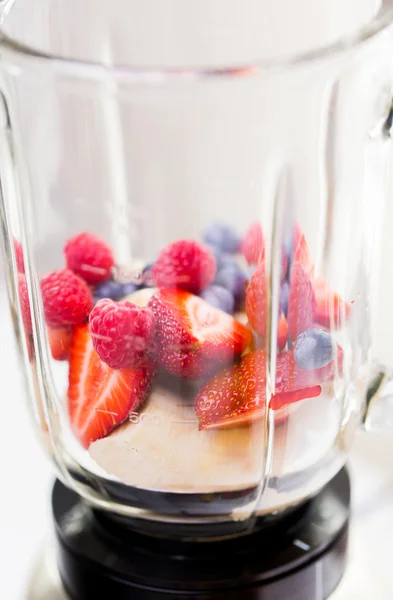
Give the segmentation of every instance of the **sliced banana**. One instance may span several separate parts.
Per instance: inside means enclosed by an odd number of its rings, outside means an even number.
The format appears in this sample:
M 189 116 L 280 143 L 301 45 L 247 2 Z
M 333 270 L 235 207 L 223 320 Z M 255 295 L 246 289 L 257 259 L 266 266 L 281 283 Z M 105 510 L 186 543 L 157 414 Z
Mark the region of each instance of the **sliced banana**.
M 129 295 L 122 300 L 128 301 L 140 307 L 146 307 L 153 296 L 157 292 L 158 288 L 143 288 L 145 289 L 138 290 Z

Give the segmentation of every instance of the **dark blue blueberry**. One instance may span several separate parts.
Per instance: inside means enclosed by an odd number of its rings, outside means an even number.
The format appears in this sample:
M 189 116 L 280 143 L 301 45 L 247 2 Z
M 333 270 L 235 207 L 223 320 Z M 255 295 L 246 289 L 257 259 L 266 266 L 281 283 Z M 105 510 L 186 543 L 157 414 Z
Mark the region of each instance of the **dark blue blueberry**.
M 296 364 L 303 369 L 312 370 L 320 368 L 325 366 L 332 361 L 334 344 L 330 334 L 324 330 L 312 328 L 299 335 L 296 340 L 294 348 L 294 356 Z
M 248 280 L 247 274 L 234 262 L 231 264 L 226 265 L 218 271 L 214 283 L 225 288 L 230 291 L 237 301 L 239 299 L 244 295 L 245 291 L 246 283 Z
M 205 230 L 203 236 L 205 243 L 213 245 L 225 253 L 234 253 L 238 251 L 241 242 L 240 238 L 230 226 L 221 222 L 212 222 Z
M 123 286 L 123 295 L 124 297 L 130 295 L 139 289 L 141 289 L 142 286 L 136 284 L 131 282 L 129 282 L 122 284 Z
M 288 311 L 288 307 L 289 291 L 290 287 L 288 281 L 284 280 L 281 285 L 280 296 L 280 306 L 281 310 L 287 318 Z
M 229 314 L 233 314 L 235 305 L 235 301 L 234 297 L 230 291 L 218 285 L 213 284 L 204 290 L 200 295 L 203 299 L 211 305 Z
M 138 286 L 132 283 L 123 283 L 112 280 L 109 280 L 95 287 L 94 292 L 94 299 L 97 301 L 105 298 L 109 298 L 115 301 L 120 300 L 126 296 L 132 293 L 138 289 Z
M 109 298 L 113 300 L 120 300 L 123 296 L 123 284 L 112 280 L 109 280 L 95 287 L 94 292 L 94 299 L 99 300 L 105 298 Z
M 148 263 L 144 268 L 142 272 L 142 280 L 143 284 L 139 285 L 139 289 L 143 288 L 144 287 L 152 287 L 153 283 L 152 270 L 154 263 Z
M 234 260 L 233 256 L 227 253 L 222 252 L 220 249 L 215 246 L 211 244 L 207 244 L 210 250 L 214 256 L 216 261 L 217 271 L 224 267 L 225 266 L 230 264 L 232 265 L 234 261 Z

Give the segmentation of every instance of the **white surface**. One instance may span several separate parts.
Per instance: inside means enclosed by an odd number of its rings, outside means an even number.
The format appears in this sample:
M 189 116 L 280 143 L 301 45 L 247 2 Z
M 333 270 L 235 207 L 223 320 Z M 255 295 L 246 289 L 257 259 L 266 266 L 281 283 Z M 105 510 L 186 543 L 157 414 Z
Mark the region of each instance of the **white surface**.
M 21 378 L 18 369 L 11 332 L 11 324 L 3 289 L 0 288 L 1 341 L 0 350 L 0 371 L 3 394 L 1 415 L 2 425 L 0 439 L 0 466 L 2 474 L 2 486 L 0 498 L 0 564 L 1 580 L 0 597 L 6 600 L 25 600 L 27 586 L 32 569 L 50 529 L 50 488 L 52 480 L 52 470 L 49 460 L 45 458 L 34 437 L 29 417 Z M 378 600 L 391 600 L 393 593 L 392 557 L 393 547 L 393 431 L 381 435 L 359 434 L 351 460 L 351 468 L 353 476 L 353 517 L 351 559 L 347 575 L 333 600 L 370 600 L 371 596 Z

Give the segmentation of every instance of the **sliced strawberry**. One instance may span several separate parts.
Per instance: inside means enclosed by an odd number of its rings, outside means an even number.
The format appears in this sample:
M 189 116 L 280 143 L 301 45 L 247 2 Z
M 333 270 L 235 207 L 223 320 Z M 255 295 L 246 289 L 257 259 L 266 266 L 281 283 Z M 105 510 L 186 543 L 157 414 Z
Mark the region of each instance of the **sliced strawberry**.
M 193 379 L 198 378 L 215 370 L 219 366 L 232 361 L 250 344 L 252 334 L 249 328 L 245 326 L 226 313 L 212 306 L 200 298 L 184 290 L 166 289 L 160 289 L 150 301 L 149 306 L 153 311 L 156 319 L 156 335 L 158 359 L 162 366 L 171 373 L 178 376 Z
M 350 317 L 351 311 L 351 305 L 343 300 L 338 294 L 331 290 L 327 282 L 324 278 L 320 277 L 313 281 L 313 288 L 316 300 L 315 317 L 316 322 L 328 328 L 331 326 L 338 327 L 348 318 Z
M 154 362 L 147 358 L 145 364 L 137 368 L 113 370 L 100 360 L 93 348 L 87 325 L 75 327 L 72 337 L 70 352 L 69 371 L 68 407 L 71 426 L 80 443 L 86 448 L 94 441 L 109 434 L 111 430 L 125 420 L 130 412 L 137 410 L 146 397 L 150 389 L 155 370 Z
M 246 311 L 248 319 L 254 331 L 260 335 L 265 336 L 267 331 L 268 295 L 268 283 L 266 275 L 265 260 L 265 251 L 263 248 L 258 265 L 252 276 L 246 291 Z
M 289 334 L 293 341 L 301 333 L 311 326 L 314 320 L 315 306 L 315 297 L 312 284 L 306 272 L 303 268 L 300 263 L 293 263 L 291 280 L 288 303 L 288 316 Z
M 263 416 L 266 408 L 266 354 L 264 350 L 258 350 L 246 355 L 239 364 L 221 371 L 201 387 L 195 399 L 195 407 L 200 429 L 209 429 L 231 427 L 248 423 Z M 312 371 L 306 371 L 299 368 L 294 361 L 293 351 L 285 352 L 277 356 L 275 393 L 270 399 L 270 408 L 281 411 L 286 405 L 308 398 L 317 397 L 321 392 L 321 384 L 334 378 L 339 370 L 342 359 L 342 350 L 339 349 L 337 360 L 322 368 Z
M 299 228 L 297 228 L 297 235 L 295 235 L 294 240 L 296 240 L 296 244 L 294 253 L 294 257 L 293 264 L 300 264 L 311 280 L 314 275 L 314 271 L 315 267 L 304 234 L 301 233 Z
M 258 264 L 260 257 L 262 251 L 264 246 L 264 242 L 262 228 L 259 222 L 254 222 L 247 230 L 245 235 L 241 246 L 241 250 L 245 258 L 249 265 Z
M 341 347 L 337 346 L 337 356 L 327 365 L 318 369 L 308 370 L 300 368 L 295 361 L 293 351 L 284 352 L 277 357 L 275 394 L 271 398 L 269 407 L 274 410 L 279 410 L 284 406 L 300 400 L 317 396 L 321 393 L 321 384 L 332 380 L 341 374 L 343 362 L 343 351 Z
M 54 329 L 50 327 L 47 327 L 47 335 L 52 357 L 56 360 L 62 361 L 68 358 L 71 343 L 72 335 L 72 328 L 60 329 Z
M 264 416 L 266 404 L 266 354 L 264 350 L 259 350 L 246 355 L 239 364 L 221 371 L 201 387 L 195 399 L 195 408 L 199 423 L 199 430 L 230 427 L 247 423 Z
M 284 314 L 281 314 L 278 324 L 278 346 L 279 350 L 281 350 L 286 346 L 288 339 L 288 323 L 286 319 Z

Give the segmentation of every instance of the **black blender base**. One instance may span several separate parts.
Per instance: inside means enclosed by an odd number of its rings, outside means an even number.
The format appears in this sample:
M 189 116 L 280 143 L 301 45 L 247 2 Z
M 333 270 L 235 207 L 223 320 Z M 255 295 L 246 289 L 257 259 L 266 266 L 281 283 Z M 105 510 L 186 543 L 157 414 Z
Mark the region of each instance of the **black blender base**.
M 59 482 L 55 483 L 52 500 L 56 530 L 59 572 L 68 595 L 74 600 L 95 600 L 100 597 L 116 600 L 186 600 L 192 598 L 200 600 L 324 600 L 330 596 L 340 581 L 345 569 L 347 548 L 350 495 L 349 477 L 345 468 L 311 501 L 306 504 L 295 521 L 289 522 L 283 527 L 276 525 L 270 529 L 255 529 L 245 536 L 221 541 L 182 542 L 177 540 L 153 538 L 131 530 L 112 528 L 108 519 L 101 520 L 77 495 L 66 488 Z

